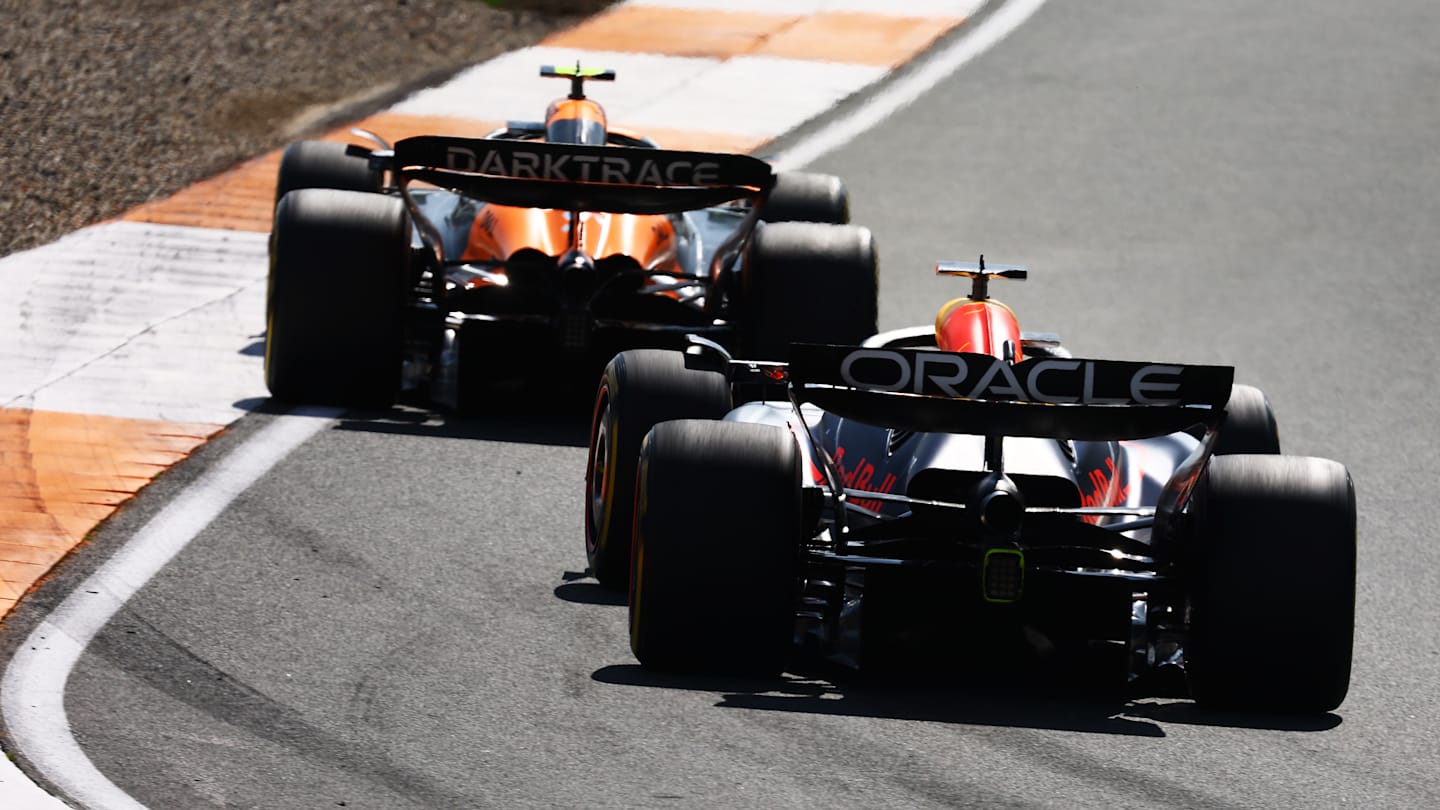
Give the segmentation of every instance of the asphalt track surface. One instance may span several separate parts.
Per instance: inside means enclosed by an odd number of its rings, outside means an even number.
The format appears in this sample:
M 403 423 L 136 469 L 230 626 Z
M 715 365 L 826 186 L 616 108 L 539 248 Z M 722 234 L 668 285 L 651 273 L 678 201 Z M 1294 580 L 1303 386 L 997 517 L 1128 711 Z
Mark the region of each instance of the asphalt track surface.
M 1031 280 L 997 289 L 1029 329 L 1061 332 L 1078 355 L 1232 364 L 1273 398 L 1287 452 L 1334 457 L 1351 467 L 1360 497 L 1360 576 L 1355 668 L 1349 700 L 1333 715 L 1317 719 L 1206 714 L 1181 701 L 1021 690 L 995 684 L 878 687 L 815 676 L 765 682 L 658 677 L 637 668 L 626 647 L 623 607 L 583 576 L 582 507 L 585 426 L 565 412 L 464 421 L 411 409 L 348 416 L 317 435 L 232 504 L 99 635 L 72 676 L 66 706 L 77 739 L 101 771 L 147 807 L 408 807 L 533 806 L 1420 807 L 1440 805 L 1440 627 L 1437 481 L 1436 262 L 1440 216 L 1440 57 L 1432 47 L 1440 10 L 1425 3 L 1132 3 L 1049 3 L 1011 37 L 887 123 L 812 165 L 847 178 L 855 219 L 875 229 L 882 251 L 882 326 L 927 322 L 956 285 L 931 277 L 934 259 L 986 257 L 1031 265 Z M 189 481 L 271 419 L 258 413 L 154 486 L 5 628 L 8 643 Z M 1256 630 L 1285 644 L 1285 631 L 1256 616 Z M 703 493 L 743 509 L 743 493 Z

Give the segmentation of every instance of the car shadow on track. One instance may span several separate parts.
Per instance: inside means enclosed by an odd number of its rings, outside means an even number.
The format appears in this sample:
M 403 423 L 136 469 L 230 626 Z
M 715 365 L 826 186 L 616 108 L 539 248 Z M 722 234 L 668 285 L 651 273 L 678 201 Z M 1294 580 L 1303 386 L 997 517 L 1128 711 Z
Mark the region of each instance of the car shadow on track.
M 403 393 L 397 402 L 389 407 L 346 409 L 338 419 L 336 429 L 340 430 L 440 438 L 474 439 L 512 443 L 588 448 L 594 401 L 593 391 L 589 386 L 571 385 L 566 387 L 552 386 L 496 392 L 480 405 L 460 413 L 428 401 L 415 392 Z M 251 398 L 232 403 L 235 408 L 252 413 L 278 416 L 295 412 L 290 404 L 271 398 Z
M 998 684 L 966 679 L 956 683 L 938 684 L 933 676 L 922 675 L 914 682 L 901 684 L 891 677 L 884 683 L 870 683 L 854 672 L 799 673 L 775 679 L 667 674 L 648 671 L 637 665 L 610 665 L 591 674 L 596 681 L 610 684 L 719 693 L 718 708 L 758 710 L 1107 734 L 1160 738 L 1167 736 L 1162 723 L 1289 731 L 1324 731 L 1338 726 L 1342 720 L 1333 713 L 1314 717 L 1205 711 L 1184 700 L 1137 698 L 1120 690 L 1056 685 L 1041 681 Z
M 554 595 L 561 600 L 573 603 L 624 607 L 628 604 L 628 597 L 625 592 L 603 587 L 593 579 L 589 570 L 581 572 L 577 571 L 565 571 L 562 575 L 564 582 L 554 589 Z
M 482 413 L 463 415 L 417 404 L 404 403 L 383 409 L 349 409 L 337 419 L 336 430 L 441 438 L 468 439 L 514 443 L 572 447 L 588 447 L 591 414 L 588 408 L 579 408 L 572 402 L 540 402 L 525 399 L 503 407 L 496 407 Z M 250 402 L 246 409 L 258 413 L 279 415 L 290 412 L 287 407 L 272 400 Z
M 1278 731 L 1311 732 L 1327 731 L 1339 727 L 1343 722 L 1342 717 L 1332 712 L 1319 715 L 1306 715 L 1208 710 L 1189 702 L 1155 702 L 1148 701 L 1135 704 L 1127 710 L 1127 715 L 1146 718 L 1159 722 L 1174 724 Z
M 1124 700 L 1022 689 L 1008 686 L 957 686 L 874 684 L 832 676 L 787 675 L 778 679 L 677 675 L 650 672 L 637 665 L 612 665 L 596 671 L 592 677 L 597 681 L 620 685 L 716 692 L 721 694 L 717 707 L 724 708 L 950 723 L 954 724 L 1041 729 L 1151 737 L 1164 737 L 1164 731 L 1156 723 L 1124 716 Z

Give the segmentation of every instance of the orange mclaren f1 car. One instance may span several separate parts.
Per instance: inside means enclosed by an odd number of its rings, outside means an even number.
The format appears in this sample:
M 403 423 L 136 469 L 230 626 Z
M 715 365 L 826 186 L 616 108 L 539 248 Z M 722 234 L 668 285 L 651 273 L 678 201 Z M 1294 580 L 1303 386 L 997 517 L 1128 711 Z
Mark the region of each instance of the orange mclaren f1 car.
M 412 390 L 447 407 L 470 410 L 494 400 L 496 391 L 538 381 L 570 380 L 587 391 L 608 358 L 629 347 L 679 347 L 690 334 L 745 356 L 784 361 L 791 341 L 855 342 L 876 326 L 876 257 L 870 231 L 848 224 L 848 196 L 837 177 L 804 173 L 775 173 L 767 162 L 743 155 L 663 149 L 647 138 L 610 127 L 602 107 L 584 94 L 586 81 L 614 79 L 614 73 L 577 67 L 543 67 L 540 73 L 570 80 L 570 94 L 551 103 L 544 122 L 513 122 L 483 138 L 416 136 L 391 145 L 367 132 L 371 147 L 304 141 L 286 148 L 279 171 L 267 304 L 265 371 L 268 388 L 279 399 L 303 403 L 385 404 Z

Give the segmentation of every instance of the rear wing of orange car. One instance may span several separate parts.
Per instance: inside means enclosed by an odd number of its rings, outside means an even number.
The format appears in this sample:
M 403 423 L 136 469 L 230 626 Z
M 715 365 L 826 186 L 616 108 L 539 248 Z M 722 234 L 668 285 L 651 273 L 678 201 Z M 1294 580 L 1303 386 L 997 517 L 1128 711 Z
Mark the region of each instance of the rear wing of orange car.
M 501 205 L 525 207 L 638 214 L 664 214 L 704 208 L 746 198 L 761 200 L 777 182 L 770 165 L 756 158 L 733 154 L 505 140 L 423 136 L 398 141 L 393 150 L 371 153 L 372 164 L 388 170 L 402 191 L 410 181 L 419 181 Z
M 914 431 L 1089 440 L 1121 440 L 1157 436 L 1186 430 L 1198 425 L 1213 429 L 1222 420 L 1233 382 L 1233 367 L 1064 358 L 1033 358 L 1013 364 L 990 355 L 923 350 L 795 344 L 786 373 L 793 396 L 841 416 L 879 426 Z

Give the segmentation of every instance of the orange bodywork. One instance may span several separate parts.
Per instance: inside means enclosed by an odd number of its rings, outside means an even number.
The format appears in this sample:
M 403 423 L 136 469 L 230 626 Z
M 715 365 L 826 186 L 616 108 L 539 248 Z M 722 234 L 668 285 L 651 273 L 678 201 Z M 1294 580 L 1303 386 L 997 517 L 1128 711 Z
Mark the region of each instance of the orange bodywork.
M 1007 340 L 1013 345 L 1015 363 L 1023 360 L 1021 348 L 1021 332 L 1016 315 L 1007 305 L 993 299 L 975 300 L 968 298 L 958 298 L 947 303 L 940 309 L 935 322 L 937 346 L 944 351 L 986 354 L 1003 359 L 1004 345 Z
M 532 249 L 556 258 L 570 248 L 572 220 L 576 215 L 569 211 L 486 205 L 478 214 L 472 226 L 464 259 L 468 261 L 505 261 L 522 249 Z M 644 269 L 662 272 L 672 272 L 678 269 L 674 226 L 666 216 L 581 212 L 577 215 L 582 228 L 579 249 L 597 260 L 616 255 L 630 256 Z
M 521 250 L 535 250 L 552 257 L 559 257 L 572 247 L 571 228 L 577 216 L 581 227 L 578 249 L 597 261 L 619 254 L 633 259 L 644 269 L 661 273 L 679 272 L 674 225 L 667 216 L 588 212 L 511 207 L 491 204 L 483 207 L 472 224 L 463 261 L 504 263 Z M 580 140 L 578 133 L 587 133 L 603 142 L 608 123 L 603 109 L 596 102 L 583 98 L 561 98 L 551 104 L 546 113 L 547 134 L 564 128 Z

